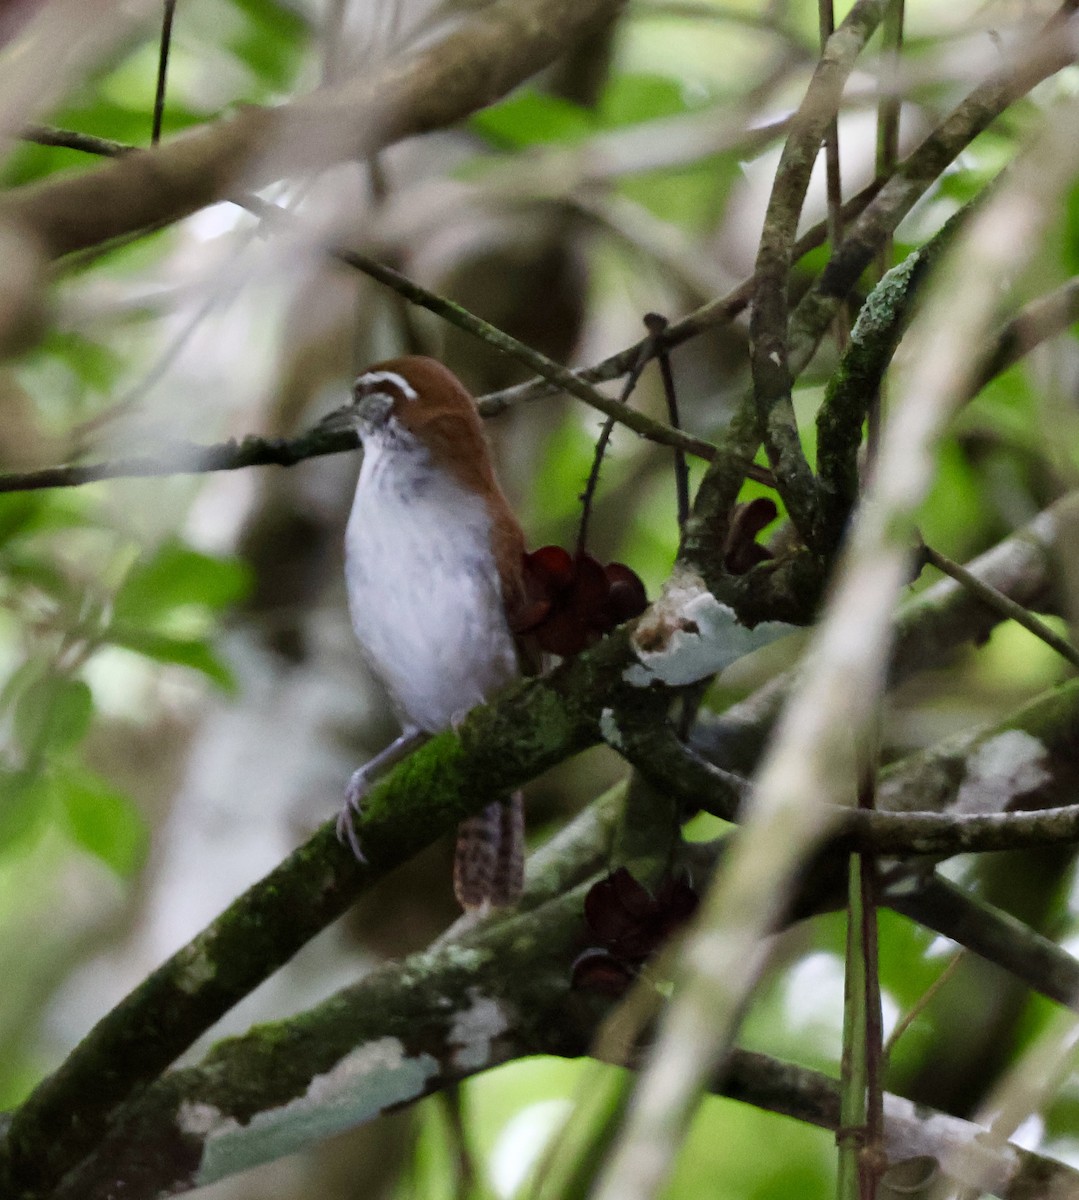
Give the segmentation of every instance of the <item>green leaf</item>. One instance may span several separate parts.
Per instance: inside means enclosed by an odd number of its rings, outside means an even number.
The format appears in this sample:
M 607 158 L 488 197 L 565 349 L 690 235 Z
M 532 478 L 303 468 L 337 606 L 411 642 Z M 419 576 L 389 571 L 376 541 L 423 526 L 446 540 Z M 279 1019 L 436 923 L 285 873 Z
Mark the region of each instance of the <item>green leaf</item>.
M 8 849 L 15 843 L 24 839 L 39 828 L 47 808 L 47 795 L 44 783 L 38 773 L 24 770 L 14 771 L 0 768 L 0 851 Z
M 102 521 L 86 511 L 86 506 L 69 494 L 36 492 L 0 494 L 0 545 L 44 531 L 100 526 Z
M 643 73 L 626 73 L 613 76 L 602 96 L 599 108 L 599 117 L 603 126 L 610 128 L 651 121 L 679 114 L 693 108 L 701 107 L 712 98 L 702 95 L 700 104 L 690 104 L 684 83 L 673 77 Z
M 32 684 L 24 690 L 15 705 L 14 726 L 17 740 L 28 755 L 59 753 L 76 745 L 87 734 L 93 713 L 92 694 L 87 684 L 80 680 L 51 675 Z
M 42 505 L 42 497 L 29 493 L 9 493 L 0 497 L 0 546 L 31 527 Z
M 162 663 L 185 666 L 200 672 L 209 678 L 225 691 L 233 692 L 237 689 L 231 670 L 216 654 L 211 646 L 203 640 L 182 638 L 117 624 L 111 627 L 106 635 L 108 641 Z
M 115 598 L 114 612 L 118 622 L 139 625 L 156 625 L 176 609 L 193 606 L 219 610 L 243 597 L 249 587 L 249 571 L 240 561 L 215 558 L 173 541 L 161 546 L 152 556 L 132 567 Z
M 41 352 L 64 363 L 83 386 L 103 394 L 110 393 L 118 384 L 127 365 L 126 360 L 112 348 L 76 332 L 67 330 L 54 330 L 49 333 L 39 348 Z
M 593 119 L 587 110 L 567 100 L 535 91 L 525 91 L 475 115 L 469 124 L 474 131 L 499 148 L 513 149 L 534 145 L 578 140 L 588 135 L 594 127 Z
M 234 6 L 242 12 L 247 19 L 242 33 L 229 39 L 229 47 L 237 57 L 247 64 L 262 82 L 272 88 L 283 88 L 291 83 L 299 67 L 307 40 L 308 26 L 298 13 L 287 5 L 269 0 L 232 0 Z
M 50 664 L 41 658 L 31 658 L 26 659 L 16 668 L 11 673 L 0 688 L 0 713 L 4 712 L 19 696 L 26 689 L 48 672 Z
M 3 570 L 7 580 L 35 588 L 40 592 L 57 600 L 75 607 L 81 602 L 82 590 L 69 579 L 55 560 L 33 554 L 13 553 L 5 556 L 3 560 Z
M 122 877 L 131 877 L 144 862 L 149 837 L 144 821 L 130 798 L 104 780 L 84 770 L 55 774 L 52 781 L 63 807 L 69 829 L 75 841 Z

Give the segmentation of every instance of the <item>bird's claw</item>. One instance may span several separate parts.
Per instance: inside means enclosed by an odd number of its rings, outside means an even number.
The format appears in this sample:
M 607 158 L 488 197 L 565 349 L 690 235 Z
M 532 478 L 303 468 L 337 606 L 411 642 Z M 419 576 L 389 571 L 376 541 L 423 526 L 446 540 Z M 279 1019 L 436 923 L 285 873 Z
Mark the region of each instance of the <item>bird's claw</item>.
M 367 860 L 362 851 L 355 827 L 355 821 L 362 816 L 362 802 L 370 787 L 370 781 L 364 767 L 353 773 L 345 790 L 345 803 L 338 815 L 335 832 L 340 843 L 349 845 L 358 863 L 365 864 Z

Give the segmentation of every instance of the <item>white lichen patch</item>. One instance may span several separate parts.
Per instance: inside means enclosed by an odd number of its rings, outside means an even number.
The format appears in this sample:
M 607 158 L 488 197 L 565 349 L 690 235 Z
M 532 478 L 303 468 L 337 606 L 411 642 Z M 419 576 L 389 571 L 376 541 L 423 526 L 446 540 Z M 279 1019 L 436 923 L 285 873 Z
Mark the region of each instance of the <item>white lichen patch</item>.
M 632 642 L 638 661 L 623 672 L 623 679 L 632 686 L 645 687 L 657 683 L 673 686 L 684 686 L 718 673 L 738 659 L 793 631 L 794 627 L 780 622 L 764 622 L 750 629 L 740 624 L 733 609 L 719 601 L 707 588 L 700 576 L 685 572 L 673 576 L 660 598 L 638 624 Z
M 258 1164 L 292 1153 L 324 1138 L 367 1121 L 394 1105 L 422 1097 L 429 1079 L 438 1072 L 438 1062 L 428 1054 L 410 1055 L 398 1038 L 384 1037 L 359 1047 L 337 1063 L 329 1072 L 313 1077 L 305 1094 L 275 1109 L 262 1111 L 244 1126 L 219 1114 L 217 1124 L 211 1124 L 205 1140 L 202 1162 L 195 1181 L 198 1187 Z M 208 1105 L 188 1105 L 187 1122 L 209 1121 Z
M 921 1108 L 906 1098 L 888 1094 L 884 1097 L 885 1119 L 885 1150 L 890 1161 L 895 1163 L 923 1157 L 936 1160 L 944 1174 L 977 1192 L 1000 1196 L 1005 1195 L 1021 1164 L 1015 1148 L 1008 1143 L 991 1138 L 983 1127 L 949 1115 Z
M 215 978 L 217 971 L 216 965 L 204 948 L 198 947 L 193 953 L 189 953 L 188 959 L 183 968 L 176 976 L 176 986 L 182 991 L 193 994 Z
M 623 739 L 613 709 L 605 707 L 600 714 L 599 727 L 601 735 L 607 744 L 618 750 L 623 749 Z
M 449 1044 L 453 1047 L 452 1064 L 463 1070 L 477 1070 L 491 1063 L 491 1042 L 511 1027 L 508 1018 L 502 1007 L 496 1000 L 482 995 L 477 988 L 469 988 L 469 1007 L 458 1012 L 454 1017 L 448 1037 Z
M 179 1107 L 176 1120 L 178 1128 L 183 1132 L 201 1137 L 241 1127 L 234 1117 L 225 1115 L 216 1107 L 208 1103 L 183 1101 Z
M 1046 765 L 1048 753 L 1043 743 L 1031 734 L 1021 730 L 1007 730 L 981 743 L 968 757 L 964 779 L 957 793 L 952 810 L 961 813 L 983 813 L 1004 811 L 1017 798 L 1050 781 L 1052 775 Z

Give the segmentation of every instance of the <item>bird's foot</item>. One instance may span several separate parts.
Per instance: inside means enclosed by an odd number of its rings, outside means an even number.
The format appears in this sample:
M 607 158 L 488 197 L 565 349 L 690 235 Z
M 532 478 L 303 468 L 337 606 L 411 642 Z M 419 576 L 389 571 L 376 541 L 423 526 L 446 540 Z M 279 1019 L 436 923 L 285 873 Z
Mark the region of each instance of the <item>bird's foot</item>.
M 378 778 L 429 737 L 428 733 L 410 726 L 391 744 L 353 773 L 345 789 L 345 802 L 338 817 L 336 827 L 338 840 L 343 844 L 348 844 L 358 862 L 363 864 L 367 861 L 361 849 L 355 824 L 362 815 L 363 801 Z
M 362 864 L 366 862 L 354 824 L 362 815 L 362 803 L 370 788 L 374 772 L 368 769 L 371 764 L 367 764 L 353 773 L 345 789 L 345 802 L 337 818 L 336 831 L 338 840 L 350 847 L 356 860 Z

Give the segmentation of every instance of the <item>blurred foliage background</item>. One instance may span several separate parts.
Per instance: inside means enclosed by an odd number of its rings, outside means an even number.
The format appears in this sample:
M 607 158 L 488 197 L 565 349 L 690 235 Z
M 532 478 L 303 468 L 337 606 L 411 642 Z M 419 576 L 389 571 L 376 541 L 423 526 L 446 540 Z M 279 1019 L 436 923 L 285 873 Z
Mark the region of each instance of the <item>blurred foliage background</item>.
M 638 339 L 646 311 L 678 317 L 751 273 L 783 117 L 797 104 L 818 55 L 817 13 L 790 0 L 633 0 L 620 21 L 527 86 L 453 130 L 402 143 L 378 157 L 267 190 L 298 217 L 296 235 L 276 236 L 240 207 L 222 203 L 150 235 L 63 260 L 36 335 L 0 367 L 0 469 L 153 454 L 174 441 L 296 435 L 342 401 L 357 368 L 406 346 L 440 354 L 478 395 L 526 378 L 517 366 L 314 251 L 331 238 L 357 244 L 563 362 L 590 363 Z M 0 496 L 0 976 L 0 1108 L 12 1107 L 132 985 L 337 809 L 348 772 L 394 733 L 393 719 L 351 641 L 341 577 L 341 542 L 358 456 L 341 454 L 283 469 L 131 480 Z M 953 424 L 920 526 L 927 543 L 961 561 L 990 546 L 1077 482 L 1079 353 L 1073 330 L 992 381 Z M 405 0 L 186 0 L 177 6 L 164 119 L 166 138 L 248 103 L 271 103 L 356 69 L 390 50 L 420 10 Z M 1051 1009 L 981 969 L 956 972 L 897 1044 L 889 1086 L 966 1114 L 1048 1024 Z M 435 1199 L 463 1194 L 457 1116 L 437 1097 L 310 1153 L 205 1190 L 206 1197 L 377 1196 Z M 447 845 L 398 872 L 228 1018 L 228 1029 L 296 1010 L 382 959 L 422 947 L 453 917 Z M 818 1197 L 832 1192 L 832 1136 L 722 1099 L 705 1102 L 666 1197 Z M 1005 625 L 981 649 L 957 654 L 892 697 L 885 754 L 894 756 L 1005 713 L 1065 675 L 1065 663 L 1016 625 Z M 535 1059 L 494 1070 L 461 1088 L 476 1195 L 514 1195 L 594 1065 Z M 1034 2 L 906 0 L 902 142 L 911 145 L 991 66 L 1001 41 L 1049 12 Z M 505 483 L 533 545 L 573 540 L 598 417 L 563 398 L 514 409 L 488 426 Z M 842 920 L 823 916 L 784 934 L 767 985 L 747 1018 L 744 1043 L 836 1073 L 842 1020 Z M 595 554 L 632 564 L 654 594 L 672 564 L 678 537 L 669 457 L 655 446 L 617 432 L 602 477 L 592 535 Z M 43 119 L 56 126 L 136 146 L 147 144 L 157 69 L 157 33 L 150 22 L 69 87 Z M 898 230 L 896 261 L 926 240 L 1013 156 L 1018 140 L 1079 78 L 1071 69 L 1040 85 L 973 142 Z M 687 429 L 708 438 L 722 430 L 749 375 L 742 321 L 689 341 L 672 358 Z M 886 1023 L 911 1007 L 954 958 L 955 948 L 888 914 L 881 921 Z M 613 753 L 596 750 L 538 780 L 529 795 L 531 837 L 538 842 L 623 772 Z M 852 192 L 873 177 L 875 81 L 856 77 L 840 126 L 844 184 Z M 1036 296 L 1079 272 L 1079 190 L 1023 287 Z M 6 187 L 86 167 L 85 153 L 21 140 L 1 166 Z M 1076 934 L 1071 856 L 1058 855 L 1032 918 L 1060 939 Z M 1030 1140 L 1079 1165 L 1073 1083 Z M 808 436 L 836 352 L 827 344 L 798 384 L 794 402 Z M 707 700 L 718 709 L 789 663 L 769 654 L 727 676 Z M 647 372 L 636 402 L 662 416 L 658 374 Z M 1011 867 L 994 878 L 997 894 L 1023 890 L 1025 871 Z M 798 265 L 795 292 L 824 264 L 823 250 Z M 823 180 L 813 182 L 806 222 L 824 217 Z

